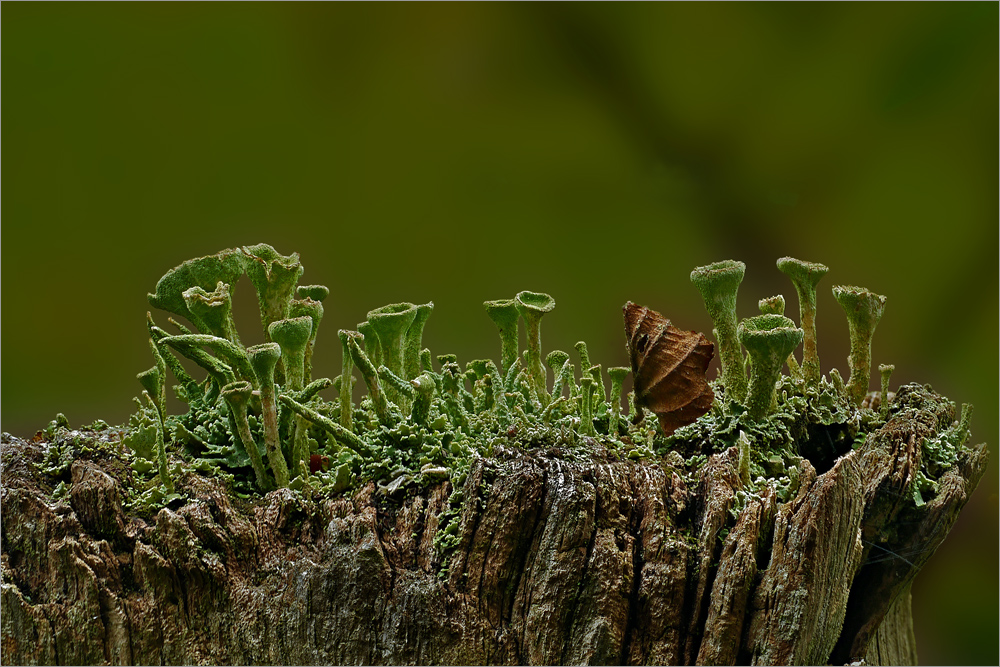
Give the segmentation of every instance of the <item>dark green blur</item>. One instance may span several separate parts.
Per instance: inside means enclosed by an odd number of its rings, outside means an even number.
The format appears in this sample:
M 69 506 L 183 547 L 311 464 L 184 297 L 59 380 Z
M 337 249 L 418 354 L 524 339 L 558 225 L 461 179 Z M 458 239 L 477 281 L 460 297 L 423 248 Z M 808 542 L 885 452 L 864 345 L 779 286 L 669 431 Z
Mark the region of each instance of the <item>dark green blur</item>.
M 558 304 L 542 327 L 545 351 L 587 340 L 594 363 L 626 365 L 621 307 L 628 299 L 658 309 L 681 328 L 710 331 L 712 325 L 688 276 L 693 267 L 732 257 L 748 264 L 739 303 L 741 317 L 757 314 L 757 299 L 782 292 L 797 321 L 795 290 L 773 263 L 786 254 L 830 266 L 819 290 L 817 325 L 821 369 L 847 371 L 847 324 L 829 289 L 835 284 L 859 284 L 889 298 L 873 344 L 872 364 L 894 363 L 893 384 L 922 381 L 959 402 L 974 402 L 973 440 L 989 443 L 995 459 L 952 534 L 914 584 L 917 638 L 923 663 L 996 664 L 998 639 L 998 191 L 998 7 L 995 3 L 502 4 L 7 4 L 3 6 L 2 429 L 29 436 L 61 410 L 75 424 L 124 421 L 140 388 L 134 376 L 151 365 L 145 327 L 146 295 L 164 272 L 186 259 L 242 244 L 269 243 L 282 253 L 300 252 L 307 282 L 331 287 L 314 363 L 317 376 L 339 374 L 338 328 L 354 328 L 372 308 L 393 302 L 436 303 L 423 340 L 437 354 L 454 351 L 463 361 L 499 353 L 499 339 L 481 304 L 528 289 L 550 293 Z M 241 332 L 252 331 L 257 305 L 247 282 L 236 287 Z

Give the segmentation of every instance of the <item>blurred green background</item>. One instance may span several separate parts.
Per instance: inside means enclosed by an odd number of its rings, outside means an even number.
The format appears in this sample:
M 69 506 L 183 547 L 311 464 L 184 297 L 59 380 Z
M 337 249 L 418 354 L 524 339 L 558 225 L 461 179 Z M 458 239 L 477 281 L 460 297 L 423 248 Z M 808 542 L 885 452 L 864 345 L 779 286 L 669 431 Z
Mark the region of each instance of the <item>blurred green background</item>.
M 186 259 L 242 244 L 268 242 L 284 253 L 301 252 L 306 282 L 331 286 L 315 359 L 319 375 L 339 373 L 338 328 L 354 328 L 369 309 L 391 302 L 435 300 L 424 341 L 435 353 L 456 352 L 462 361 L 499 353 L 499 340 L 480 303 L 530 289 L 553 294 L 559 306 L 544 320 L 543 345 L 567 350 L 582 337 L 603 366 L 626 364 L 620 307 L 628 299 L 651 306 L 685 329 L 712 330 L 688 275 L 692 267 L 732 256 L 748 263 L 739 303 L 742 317 L 756 313 L 756 299 L 783 292 L 797 314 L 794 292 L 773 263 L 785 254 L 830 265 L 819 299 L 819 345 L 822 367 L 846 370 L 847 324 L 828 289 L 835 284 L 861 284 L 889 298 L 873 347 L 873 363 L 895 363 L 893 382 L 926 381 L 956 401 L 975 403 L 974 439 L 989 443 L 994 461 L 951 535 L 914 584 L 915 626 L 922 663 L 998 663 L 998 7 L 997 3 L 477 4 L 7 4 L 3 6 L 2 428 L 28 437 L 61 410 L 75 424 L 125 421 L 139 387 L 134 374 L 151 366 L 145 335 L 146 294 L 165 271 Z M 246 282 L 237 289 L 244 342 L 261 342 L 252 289 Z

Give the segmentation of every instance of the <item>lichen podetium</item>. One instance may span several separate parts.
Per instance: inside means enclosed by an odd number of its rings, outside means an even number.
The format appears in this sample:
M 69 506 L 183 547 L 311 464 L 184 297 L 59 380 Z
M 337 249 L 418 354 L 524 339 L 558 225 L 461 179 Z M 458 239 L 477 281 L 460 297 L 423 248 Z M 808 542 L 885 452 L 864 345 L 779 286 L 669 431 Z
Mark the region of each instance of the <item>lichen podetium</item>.
M 648 386 L 647 372 L 668 374 L 682 345 L 632 351 L 657 362 L 633 366 L 592 364 L 586 342 L 577 342 L 580 378 L 567 352 L 544 349 L 540 319 L 554 310 L 555 300 L 543 292 L 525 291 L 483 304 L 500 335 L 500 359 L 478 358 L 461 365 L 453 354 L 434 355 L 421 344 L 434 304 L 395 303 L 372 309 L 356 330 L 338 329 L 341 375 L 334 380 L 311 378 L 319 321 L 336 317 L 336 295 L 323 285 L 296 285 L 304 270 L 297 254 L 283 255 L 267 244 L 258 244 L 184 262 L 159 280 L 149 304 L 187 319 L 197 332 L 168 317 L 179 333 L 170 334 L 146 315 L 154 366 L 138 376 L 147 396 L 131 419 L 125 443 L 132 449 L 133 469 L 147 479 L 129 501 L 145 508 L 174 499 L 173 476 L 185 468 L 228 476 L 235 492 L 249 498 L 282 486 L 313 495 L 341 493 L 372 482 L 387 495 L 410 485 L 437 484 L 445 471 L 455 493 L 441 526 L 442 535 L 462 498 L 460 489 L 473 459 L 493 455 L 499 447 L 545 447 L 570 458 L 611 460 L 680 455 L 695 468 L 709 454 L 737 446 L 744 487 L 771 484 L 782 499 L 794 492 L 798 463 L 818 441 L 845 453 L 894 415 L 888 365 L 881 364 L 882 391 L 865 404 L 870 371 L 871 338 L 886 299 L 859 288 L 835 286 L 834 293 L 848 315 L 852 340 L 849 382 L 845 385 L 836 370 L 822 376 L 815 344 L 815 285 L 827 267 L 783 257 L 777 266 L 792 278 L 800 300 L 801 327 L 783 315 L 785 299 L 780 294 L 759 301 L 760 314 L 738 319 L 736 297 L 746 266 L 730 259 L 698 268 L 691 275 L 713 319 L 722 363 L 721 377 L 710 383 L 720 400 L 706 390 L 709 403 L 666 436 L 652 411 L 667 410 L 692 379 L 683 372 L 655 405 L 629 394 L 629 413 L 623 414 L 621 402 L 631 373 L 639 373 L 632 386 Z M 265 343 L 244 348 L 232 318 L 231 299 L 234 283 L 246 273 L 257 292 Z M 968 436 L 969 407 L 956 431 L 933 450 L 941 462 Z M 166 415 L 167 371 L 177 380 L 172 391 L 188 408 L 183 415 Z M 915 499 L 934 492 L 940 464 L 923 474 Z M 806 340 L 801 373 L 781 375 L 786 360 L 797 371 L 792 351 Z M 178 355 L 194 362 L 207 373 L 200 381 L 183 368 Z M 368 393 L 357 405 L 353 398 L 357 371 Z M 658 332 L 682 333 L 657 313 Z M 518 349 L 520 320 L 527 332 L 527 350 Z M 310 473 L 312 456 L 331 462 Z M 629 344 L 646 346 L 646 337 L 635 334 Z M 610 396 L 605 389 L 602 367 L 611 379 Z M 454 545 L 442 536 L 441 548 Z

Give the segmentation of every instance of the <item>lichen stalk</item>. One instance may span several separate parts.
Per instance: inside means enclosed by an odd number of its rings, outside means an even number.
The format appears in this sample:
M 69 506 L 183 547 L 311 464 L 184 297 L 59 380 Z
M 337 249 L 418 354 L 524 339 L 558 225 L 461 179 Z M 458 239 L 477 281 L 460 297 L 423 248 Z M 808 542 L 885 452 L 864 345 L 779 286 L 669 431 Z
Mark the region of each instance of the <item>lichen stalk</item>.
M 247 408 L 252 392 L 252 385 L 246 381 L 238 381 L 229 384 L 222 388 L 221 393 L 229 408 L 235 424 L 240 441 L 251 462 L 257 480 L 258 488 L 264 491 L 268 490 L 270 483 L 261 456 L 251 432 L 248 419 Z
M 580 411 L 580 417 L 581 423 L 580 430 L 581 434 L 591 436 L 597 435 L 593 423 L 593 405 L 594 381 L 593 377 L 585 373 L 580 381 L 581 390 Z
M 739 323 L 737 334 L 739 340 L 748 351 L 750 358 L 750 379 L 746 401 L 748 416 L 754 420 L 760 420 L 766 417 L 776 406 L 775 386 L 787 357 L 802 341 L 803 331 L 795 326 L 793 321 L 783 316 L 775 315 L 760 315 L 746 319 Z
M 410 303 L 398 303 L 384 306 L 368 312 L 368 320 L 377 334 L 382 355 L 381 365 L 384 365 L 397 376 L 402 378 L 404 374 L 404 336 L 414 321 L 418 311 L 417 307 Z M 389 399 L 405 411 L 409 411 L 409 400 L 399 393 L 394 386 L 387 384 L 384 388 Z
M 744 358 L 737 335 L 737 323 L 736 305 L 738 289 L 745 273 L 745 263 L 733 260 L 726 260 L 695 268 L 689 277 L 702 296 L 708 313 L 713 322 L 722 372 L 722 382 L 726 390 L 726 396 L 740 403 L 745 401 L 747 393 L 747 382 Z
M 373 325 L 369 322 L 365 321 L 357 325 L 357 330 L 361 335 L 360 340 L 364 345 L 363 350 L 371 362 L 376 367 L 383 364 L 383 357 L 380 342 L 376 331 Z
M 269 463 L 278 488 L 287 488 L 289 481 L 288 466 L 282 453 L 278 429 L 277 409 L 274 376 L 275 368 L 281 356 L 281 347 L 276 343 L 265 343 L 247 348 L 247 353 L 256 376 L 256 385 L 260 395 L 265 446 Z
M 519 330 L 518 326 L 519 316 L 517 305 L 513 299 L 486 301 L 483 305 L 488 315 L 497 328 L 501 339 L 501 369 L 505 372 L 518 360 L 519 352 Z
M 541 349 L 542 351 L 540 329 L 542 317 L 556 306 L 553 298 L 547 294 L 523 291 L 516 295 L 515 300 L 518 310 L 526 325 L 527 333 L 527 368 L 535 394 L 543 407 L 547 405 L 549 401 L 547 386 L 546 369 L 542 362 Z
M 784 257 L 777 260 L 776 264 L 778 269 L 789 277 L 795 288 L 798 296 L 800 315 L 800 328 L 804 331 L 801 374 L 807 385 L 815 385 L 820 381 L 821 371 L 817 348 L 816 315 L 816 287 L 819 281 L 829 270 L 825 265 L 796 259 L 789 257 Z
M 412 322 L 405 332 L 403 343 L 403 379 L 412 380 L 421 374 L 420 354 L 422 347 L 422 336 L 425 325 L 433 311 L 434 305 L 432 301 L 425 304 L 416 306 L 416 313 Z
M 387 425 L 394 423 L 394 417 L 382 388 L 377 372 L 371 361 L 361 349 L 357 342 L 358 336 L 349 336 L 347 342 L 352 357 L 367 385 L 370 399 L 380 423 Z
M 300 416 L 333 435 L 337 441 L 363 456 L 370 457 L 372 453 L 370 447 L 354 434 L 307 406 L 296 401 L 289 396 L 283 394 L 278 398 L 284 405 Z
M 253 246 L 242 246 L 247 275 L 256 289 L 263 330 L 267 336 L 271 322 L 287 318 L 291 300 L 298 280 L 304 271 L 297 252 L 284 257 L 268 244 L 258 244 Z
M 324 309 L 320 302 L 309 298 L 292 300 L 289 312 L 289 318 L 296 318 L 302 316 L 309 316 L 313 322 L 309 337 L 304 350 L 303 367 L 303 383 L 307 385 L 312 379 L 312 366 L 311 362 L 320 323 L 324 315 Z
M 426 424 L 436 386 L 434 379 L 429 373 L 424 372 L 416 378 L 410 381 L 415 395 L 413 402 L 411 414 L 411 420 L 417 424 Z
M 880 373 L 881 383 L 880 408 L 880 414 L 883 419 L 887 418 L 889 406 L 889 387 L 891 375 L 895 368 L 895 365 L 880 364 L 878 368 Z
M 611 380 L 611 391 L 609 421 L 609 434 L 613 437 L 618 437 L 618 426 L 622 407 L 621 402 L 623 386 L 625 379 L 632 370 L 628 367 L 609 367 L 607 372 Z
M 353 399 L 352 395 L 353 383 L 353 371 L 354 365 L 349 343 L 351 336 L 364 339 L 360 333 L 341 329 L 337 332 L 342 345 L 342 368 L 339 399 L 340 403 L 340 425 L 349 431 L 353 433 Z
M 552 372 L 553 376 L 553 380 L 552 397 L 562 396 L 562 392 L 565 387 L 564 380 L 561 375 L 563 367 L 570 357 L 569 353 L 559 350 L 552 350 L 546 357 L 546 364 Z
M 174 493 L 174 487 L 173 482 L 169 475 L 165 446 L 165 432 L 163 419 L 154 401 L 147 391 L 143 390 L 143 396 L 152 407 L 158 418 L 154 421 L 156 432 L 156 440 L 155 444 L 159 479 L 168 493 Z
M 833 287 L 833 295 L 844 310 L 849 323 L 850 353 L 848 359 L 850 374 L 846 387 L 849 399 L 858 407 L 868 392 L 871 372 L 871 343 L 875 329 L 883 313 L 886 297 L 875 294 L 862 287 L 837 285 Z
M 268 330 L 271 339 L 281 347 L 281 357 L 285 372 L 285 387 L 294 392 L 301 391 L 304 385 L 305 373 L 305 353 L 312 334 L 313 320 L 311 316 L 306 315 L 272 322 Z M 292 476 L 308 477 L 308 447 L 306 435 L 307 425 L 300 416 L 295 417 L 292 438 L 292 459 L 291 472 Z

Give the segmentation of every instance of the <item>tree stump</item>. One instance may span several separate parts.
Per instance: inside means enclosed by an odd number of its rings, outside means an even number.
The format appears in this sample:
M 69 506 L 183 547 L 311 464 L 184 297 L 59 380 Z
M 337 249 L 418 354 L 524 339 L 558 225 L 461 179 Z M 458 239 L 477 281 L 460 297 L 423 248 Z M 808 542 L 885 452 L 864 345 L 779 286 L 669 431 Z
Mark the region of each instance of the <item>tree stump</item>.
M 68 468 L 64 497 L 53 500 L 53 483 L 36 467 L 49 443 L 41 436 L 30 442 L 4 435 L 2 446 L 2 658 L 7 664 L 846 664 L 915 664 L 916 652 L 910 615 L 910 583 L 944 538 L 985 471 L 986 449 L 960 447 L 956 462 L 938 478 L 935 496 L 915 501 L 912 485 L 922 463 L 922 443 L 954 425 L 954 408 L 922 387 L 909 385 L 903 407 L 878 431 L 828 466 L 801 461 L 797 491 L 783 503 L 770 488 L 747 495 L 740 477 L 737 447 L 714 455 L 693 471 L 680 456 L 650 461 L 580 459 L 557 449 L 494 448 L 492 457 L 476 459 L 465 482 L 455 548 L 442 554 L 433 543 L 451 488 L 447 480 L 424 489 L 379 487 L 371 482 L 349 496 L 319 497 L 282 489 L 252 501 L 230 495 L 223 479 L 186 472 L 176 483 L 187 496 L 146 519 L 122 510 L 122 465 L 111 457 L 79 458 Z

